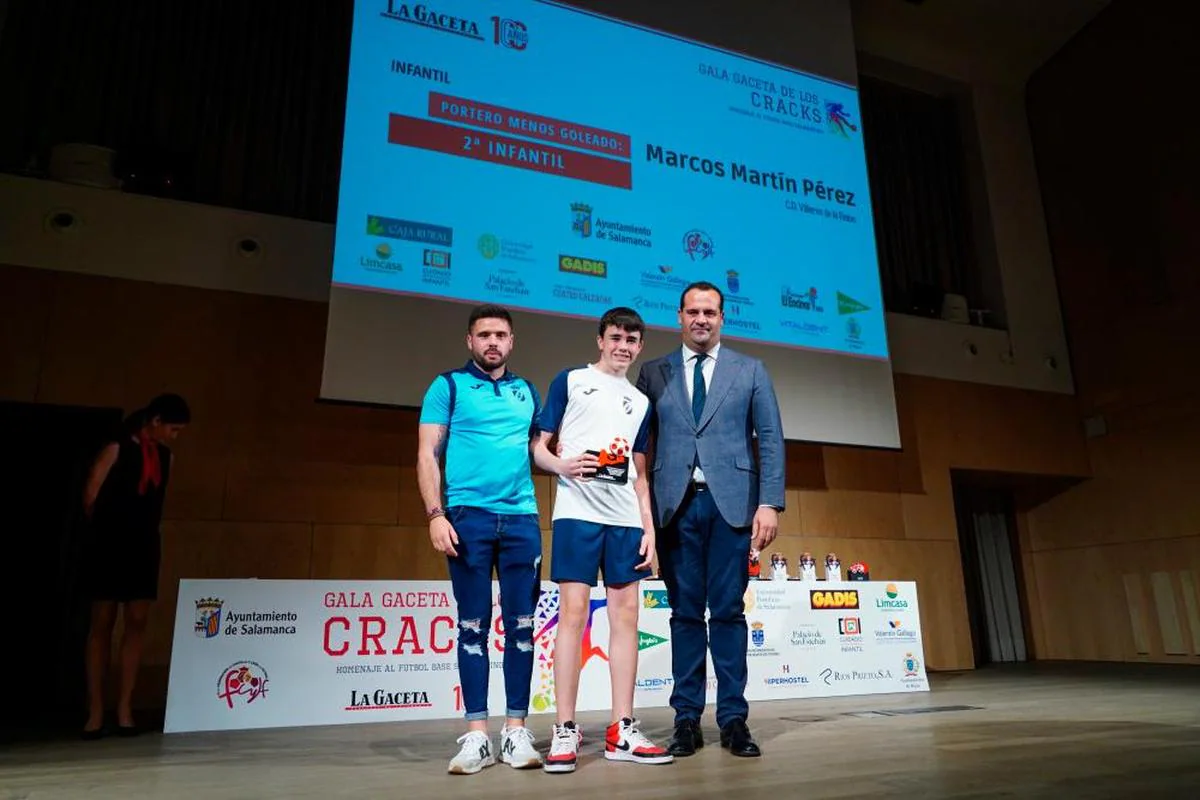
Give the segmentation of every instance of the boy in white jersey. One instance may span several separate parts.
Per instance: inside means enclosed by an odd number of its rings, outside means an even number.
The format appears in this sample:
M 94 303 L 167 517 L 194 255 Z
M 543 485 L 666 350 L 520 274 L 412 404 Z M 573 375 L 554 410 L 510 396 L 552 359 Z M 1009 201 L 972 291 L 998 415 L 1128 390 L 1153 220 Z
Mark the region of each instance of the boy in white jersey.
M 538 467 L 559 475 L 553 518 L 551 579 L 560 585 L 560 602 L 554 666 L 557 719 L 544 769 L 548 772 L 574 772 L 580 735 L 573 719 L 578 691 L 582 636 L 589 617 L 591 590 L 601 569 L 606 588 L 609 625 L 609 665 L 613 703 L 613 721 L 606 730 L 605 758 L 647 764 L 669 764 L 674 757 L 642 735 L 632 709 L 637 665 L 639 580 L 648 576 L 655 553 L 655 532 L 644 460 L 651 416 L 649 399 L 625 377 L 642 349 L 645 324 L 637 312 L 624 306 L 608 310 L 600 320 L 597 340 L 600 356 L 596 363 L 564 370 L 552 382 L 538 422 L 540 434 L 533 453 Z M 561 458 L 550 451 L 549 442 L 557 433 Z

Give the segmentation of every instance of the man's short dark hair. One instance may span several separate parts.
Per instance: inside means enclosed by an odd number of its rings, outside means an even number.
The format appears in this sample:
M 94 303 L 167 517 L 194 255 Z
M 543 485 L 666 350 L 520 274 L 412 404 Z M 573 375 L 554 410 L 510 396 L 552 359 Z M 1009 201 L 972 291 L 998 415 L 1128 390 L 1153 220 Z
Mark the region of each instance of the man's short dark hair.
M 712 291 L 718 294 L 718 309 L 723 312 L 723 303 L 724 299 L 723 292 L 715 285 L 707 281 L 697 281 L 689 284 L 681 293 L 679 307 L 681 311 L 684 306 L 686 296 L 689 292 L 694 290 L 705 291 Z
M 598 334 L 602 338 L 609 327 L 615 327 L 628 333 L 637 333 L 644 338 L 645 324 L 642 318 L 634 309 L 627 307 L 615 307 L 605 312 L 599 321 Z
M 470 335 L 473 331 L 474 324 L 481 319 L 501 319 L 507 322 L 511 330 L 513 326 L 511 314 L 506 308 L 493 304 L 484 304 L 478 306 L 473 309 L 469 317 L 467 331 Z

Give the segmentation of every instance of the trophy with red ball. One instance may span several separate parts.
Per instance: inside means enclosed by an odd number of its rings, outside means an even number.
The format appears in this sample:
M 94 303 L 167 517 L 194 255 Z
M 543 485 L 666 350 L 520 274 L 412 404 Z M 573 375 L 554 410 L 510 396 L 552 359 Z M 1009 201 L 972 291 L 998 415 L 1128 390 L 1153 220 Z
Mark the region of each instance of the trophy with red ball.
M 856 561 L 849 566 L 848 576 L 849 581 L 870 581 L 869 566 L 864 562 L 860 561 Z

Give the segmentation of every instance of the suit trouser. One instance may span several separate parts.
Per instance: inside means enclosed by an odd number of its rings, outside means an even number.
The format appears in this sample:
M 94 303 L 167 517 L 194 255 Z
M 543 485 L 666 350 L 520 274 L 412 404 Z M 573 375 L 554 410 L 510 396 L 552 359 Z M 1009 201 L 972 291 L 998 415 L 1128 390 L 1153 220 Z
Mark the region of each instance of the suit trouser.
M 735 718 L 747 719 L 748 713 L 745 691 L 747 681 L 747 632 L 743 600 L 748 584 L 748 560 L 750 545 L 750 528 L 732 528 L 720 514 L 713 499 L 705 487 L 692 488 L 672 521 L 664 528 L 659 547 L 659 561 L 670 604 L 673 689 L 670 701 L 677 723 L 686 720 L 699 721 L 705 707 L 706 677 L 706 649 L 710 649 L 717 682 L 716 722 L 723 727 Z M 710 613 L 706 630 L 705 622 L 706 605 Z

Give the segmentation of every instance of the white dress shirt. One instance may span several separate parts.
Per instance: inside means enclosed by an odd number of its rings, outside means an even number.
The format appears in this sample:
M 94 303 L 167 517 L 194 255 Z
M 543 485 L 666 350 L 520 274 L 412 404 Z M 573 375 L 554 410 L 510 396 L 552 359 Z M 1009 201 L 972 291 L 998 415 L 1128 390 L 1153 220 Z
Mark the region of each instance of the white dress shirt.
M 690 404 L 693 396 L 694 374 L 697 358 L 699 353 L 686 345 L 682 345 L 682 356 L 684 368 L 684 380 L 690 409 Z M 706 355 L 701 367 L 707 395 L 707 390 L 711 388 L 712 378 L 721 346 L 718 342 Z M 706 482 L 703 472 L 698 464 L 693 471 L 693 481 L 701 483 Z

